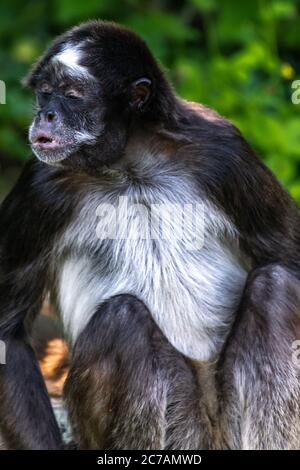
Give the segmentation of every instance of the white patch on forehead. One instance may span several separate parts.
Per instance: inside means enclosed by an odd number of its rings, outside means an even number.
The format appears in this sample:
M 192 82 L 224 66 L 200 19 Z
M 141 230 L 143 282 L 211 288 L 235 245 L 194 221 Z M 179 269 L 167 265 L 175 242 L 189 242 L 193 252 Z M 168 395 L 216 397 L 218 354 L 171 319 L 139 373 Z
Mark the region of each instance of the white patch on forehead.
M 58 61 L 67 67 L 72 74 L 78 75 L 89 78 L 91 77 L 91 75 L 86 67 L 80 65 L 80 61 L 82 57 L 82 51 L 79 45 L 68 45 L 58 54 L 51 60 Z

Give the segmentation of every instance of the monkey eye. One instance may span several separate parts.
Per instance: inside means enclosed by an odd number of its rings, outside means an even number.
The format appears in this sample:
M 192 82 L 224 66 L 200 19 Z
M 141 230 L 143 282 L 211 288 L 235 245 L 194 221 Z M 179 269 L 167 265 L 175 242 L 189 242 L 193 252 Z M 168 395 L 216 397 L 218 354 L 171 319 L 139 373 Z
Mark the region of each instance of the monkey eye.
M 53 90 L 51 86 L 45 83 L 43 84 L 39 87 L 38 92 L 39 92 L 45 95 L 49 95 L 51 94 Z
M 65 97 L 73 99 L 78 99 L 82 98 L 82 95 L 78 90 L 72 89 L 71 90 L 67 90 L 64 94 Z

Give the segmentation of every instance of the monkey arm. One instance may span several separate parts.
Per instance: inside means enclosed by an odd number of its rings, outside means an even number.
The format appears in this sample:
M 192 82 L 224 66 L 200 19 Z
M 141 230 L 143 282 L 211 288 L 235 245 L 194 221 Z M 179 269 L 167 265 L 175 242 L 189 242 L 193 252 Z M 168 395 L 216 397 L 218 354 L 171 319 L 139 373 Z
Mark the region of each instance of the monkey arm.
M 55 449 L 61 447 L 61 440 L 58 426 L 55 419 L 45 385 L 33 351 L 29 344 L 24 321 L 38 313 L 43 297 L 46 282 L 47 264 L 47 253 L 42 247 L 51 241 L 42 238 L 45 234 L 45 227 L 41 221 L 40 214 L 41 207 L 35 197 L 34 184 L 34 165 L 30 162 L 26 167 L 16 186 L 0 207 L 0 336 L 3 354 L 0 369 L 0 437 L 1 445 L 7 449 Z
M 230 449 L 299 449 L 300 421 L 300 368 L 299 353 L 296 349 L 300 338 L 300 284 L 298 279 L 287 269 L 277 264 L 271 264 L 261 268 L 255 269 L 249 276 L 244 294 L 233 329 L 230 335 L 219 364 L 219 385 L 221 404 L 221 419 L 224 439 Z

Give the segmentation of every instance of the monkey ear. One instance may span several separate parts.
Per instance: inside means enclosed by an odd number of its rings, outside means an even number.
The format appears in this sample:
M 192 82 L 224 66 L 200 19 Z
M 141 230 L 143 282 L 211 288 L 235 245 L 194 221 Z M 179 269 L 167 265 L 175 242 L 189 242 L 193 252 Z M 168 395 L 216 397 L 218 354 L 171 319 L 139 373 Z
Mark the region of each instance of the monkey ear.
M 152 83 L 150 79 L 146 78 L 142 78 L 135 81 L 131 84 L 130 103 L 131 108 L 132 108 L 138 111 L 141 111 L 149 99 L 151 94 L 151 85 Z

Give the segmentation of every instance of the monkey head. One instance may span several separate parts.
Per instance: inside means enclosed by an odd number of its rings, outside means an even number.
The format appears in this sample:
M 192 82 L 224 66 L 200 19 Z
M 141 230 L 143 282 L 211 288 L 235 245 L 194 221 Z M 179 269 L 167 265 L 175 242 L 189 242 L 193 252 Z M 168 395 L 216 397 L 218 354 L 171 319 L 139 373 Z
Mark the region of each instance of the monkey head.
M 29 138 L 33 152 L 41 160 L 47 163 L 57 165 L 69 165 L 82 168 L 95 167 L 104 163 L 113 162 L 122 156 L 132 126 L 142 125 L 145 119 L 154 121 L 162 117 L 166 107 L 163 102 L 171 92 L 167 81 L 145 43 L 135 33 L 111 23 L 99 21 L 93 21 L 75 28 L 58 38 L 50 47 L 33 68 L 24 82 L 36 92 L 36 114 L 30 127 Z

